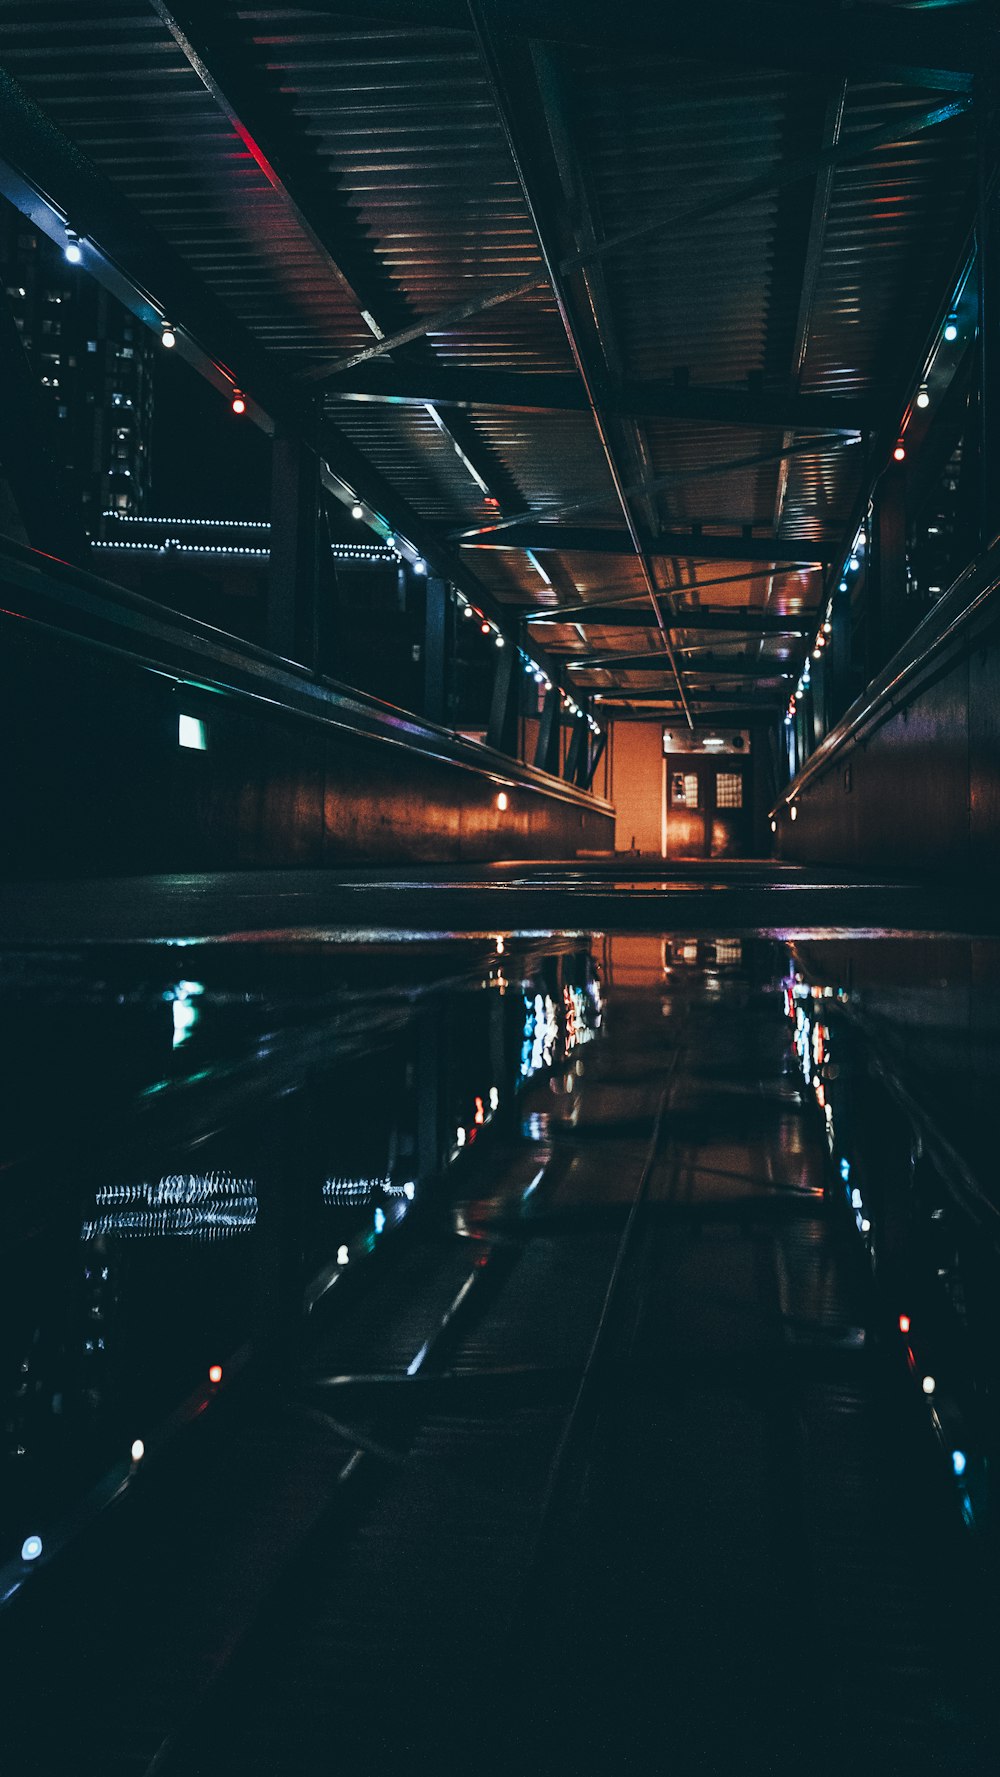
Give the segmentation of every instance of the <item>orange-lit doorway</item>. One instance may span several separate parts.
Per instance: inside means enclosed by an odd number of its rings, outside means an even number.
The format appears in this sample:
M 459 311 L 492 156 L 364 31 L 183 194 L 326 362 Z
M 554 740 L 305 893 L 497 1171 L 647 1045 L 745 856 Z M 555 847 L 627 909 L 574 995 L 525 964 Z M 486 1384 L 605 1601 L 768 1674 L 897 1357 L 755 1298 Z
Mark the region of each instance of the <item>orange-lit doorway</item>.
M 666 856 L 671 859 L 740 857 L 749 855 L 751 847 L 751 806 L 750 761 L 747 755 L 747 739 L 742 735 L 734 737 L 741 745 L 712 748 L 702 745 L 696 750 L 667 750 L 667 736 L 665 740 L 666 769 L 665 800 Z

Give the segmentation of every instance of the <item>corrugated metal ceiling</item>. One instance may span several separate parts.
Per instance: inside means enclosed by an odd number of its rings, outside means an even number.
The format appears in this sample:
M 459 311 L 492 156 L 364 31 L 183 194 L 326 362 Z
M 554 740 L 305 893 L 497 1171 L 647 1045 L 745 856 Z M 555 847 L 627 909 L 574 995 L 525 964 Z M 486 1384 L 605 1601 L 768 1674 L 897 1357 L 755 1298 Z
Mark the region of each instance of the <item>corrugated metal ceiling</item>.
M 387 364 L 462 372 L 573 373 L 574 363 L 472 26 L 387 22 L 334 6 L 195 6 L 225 64 L 242 69 L 272 138 L 287 143 L 321 214 L 311 229 L 247 131 L 239 133 L 150 0 L 0 0 L 1 59 L 32 100 L 254 335 L 287 379 L 371 347 L 375 329 L 360 311 L 367 305 L 382 333 L 537 276 L 537 288 L 400 348 Z M 675 220 L 601 260 L 602 314 L 589 314 L 604 356 L 632 385 L 854 397 L 879 409 L 906 318 L 925 312 L 945 276 L 946 238 L 969 207 L 972 131 L 965 115 L 835 169 L 823 209 L 821 178 L 764 191 L 691 224 Z M 562 42 L 546 50 L 569 97 L 564 130 L 598 238 L 684 212 L 821 149 L 824 110 L 837 93 L 834 77 L 726 67 L 636 50 L 610 35 L 601 48 Z M 863 451 L 795 425 L 711 422 L 641 415 L 614 423 L 625 481 L 638 475 L 637 512 L 665 529 L 732 535 L 734 562 L 658 561 L 659 582 L 685 603 L 790 610 L 817 606 L 820 576 L 768 578 L 737 555 L 744 527 L 819 551 L 838 545 L 861 485 Z M 449 410 L 344 399 L 335 378 L 323 386 L 337 425 L 423 519 L 446 534 L 486 521 L 481 482 L 503 484 L 505 507 L 559 523 L 624 530 L 600 443 L 590 414 L 470 404 L 448 434 Z M 570 586 L 583 605 L 644 588 L 635 557 L 563 552 L 552 591 L 516 542 L 502 551 L 462 550 L 493 594 L 518 606 L 550 604 Z M 841 143 L 896 121 L 904 131 L 940 94 L 868 81 L 861 65 L 844 93 Z M 649 629 L 577 627 L 546 630 L 546 641 L 569 652 L 623 654 L 661 647 Z M 805 645 L 746 634 L 710 644 L 774 663 Z M 360 290 L 333 276 L 325 244 L 339 232 Z M 693 663 L 705 633 L 682 631 L 678 642 Z M 573 273 L 569 291 L 581 307 L 593 295 Z M 816 446 L 779 462 L 778 453 L 812 436 Z

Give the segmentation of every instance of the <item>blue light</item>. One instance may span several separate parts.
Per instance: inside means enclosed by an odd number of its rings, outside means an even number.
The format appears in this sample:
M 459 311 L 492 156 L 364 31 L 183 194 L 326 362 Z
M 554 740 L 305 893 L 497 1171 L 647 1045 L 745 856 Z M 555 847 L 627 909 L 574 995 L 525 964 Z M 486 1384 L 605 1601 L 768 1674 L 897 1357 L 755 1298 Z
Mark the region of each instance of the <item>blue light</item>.
M 843 578 L 839 583 L 839 589 L 842 593 L 848 591 L 848 582 Z
M 28 1562 L 34 1561 L 41 1555 L 43 1546 L 41 1538 L 36 1534 L 32 1534 L 25 1539 L 21 1548 L 21 1557 L 23 1561 Z
M 956 1477 L 960 1477 L 964 1474 L 967 1464 L 967 1458 L 963 1451 L 957 1449 L 952 1452 L 952 1464 L 954 1473 Z
M 851 1169 L 849 1161 L 845 1158 L 840 1160 L 839 1165 L 840 1176 L 845 1183 L 849 1182 Z
M 374 1226 L 376 1234 L 380 1234 L 384 1229 L 386 1221 L 385 1213 L 381 1207 L 377 1207 L 374 1212 Z
M 958 337 L 958 329 L 957 318 L 953 315 L 949 315 L 944 328 L 943 333 L 944 340 L 949 343 L 954 342 Z

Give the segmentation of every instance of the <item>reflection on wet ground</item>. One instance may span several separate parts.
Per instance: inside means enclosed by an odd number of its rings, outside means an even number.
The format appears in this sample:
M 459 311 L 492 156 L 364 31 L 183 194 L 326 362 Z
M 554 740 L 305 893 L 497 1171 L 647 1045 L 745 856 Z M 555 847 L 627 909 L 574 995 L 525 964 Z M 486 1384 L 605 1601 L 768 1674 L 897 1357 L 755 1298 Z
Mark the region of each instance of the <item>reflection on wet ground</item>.
M 230 1697 L 159 1769 L 299 1773 L 334 1735 L 349 1766 L 442 1738 L 441 1699 L 427 1672 L 474 1637 L 520 1687 L 518 1725 L 497 1729 L 506 1759 L 604 1770 L 649 1756 L 669 1653 L 677 1770 L 813 1768 L 986 1769 L 973 1673 L 978 1623 L 957 1621 L 994 1557 L 999 1197 L 993 1166 L 1000 942 L 954 938 L 770 938 L 690 933 L 494 934 L 396 944 L 298 941 L 9 952 L 4 958 L 4 1207 L 10 1256 L 0 1332 L 5 1436 L 0 1513 L 0 1617 L 23 1650 L 38 1623 L 91 1584 L 97 1545 L 102 1589 L 122 1607 L 92 1635 L 103 1656 L 116 1646 L 112 1617 L 139 1608 L 127 1573 L 154 1517 L 170 1563 L 184 1562 L 179 1500 L 210 1484 L 215 1506 L 238 1458 L 241 1501 L 214 1556 L 213 1616 L 183 1671 L 170 1611 L 199 1610 L 197 1581 L 163 1615 L 169 1657 L 146 1622 L 159 1702 L 142 1704 L 149 1675 L 136 1663 L 127 1731 L 103 1720 L 79 1770 L 145 1770 L 189 1708 L 163 1701 L 171 1659 L 185 1695 L 266 1608 L 246 1569 L 278 1570 L 325 1520 L 332 1480 L 366 1451 L 382 1477 L 361 1542 L 322 1551 L 323 1633 L 298 1596 L 237 1666 Z M 595 1391 L 585 1488 L 564 1499 L 564 1423 L 615 1278 L 612 1378 Z M 373 1727 L 364 1707 L 388 1647 L 410 1663 L 395 1686 L 400 1728 Z M 540 1681 L 513 1649 L 543 1632 L 563 1652 Z M 637 1199 L 644 1219 L 625 1260 L 615 1257 Z M 821 1756 L 812 1741 L 824 1710 L 840 1718 Z M 537 1525 L 560 1524 L 539 1570 Z M 719 1721 L 719 1672 L 725 1672 L 730 1713 Z

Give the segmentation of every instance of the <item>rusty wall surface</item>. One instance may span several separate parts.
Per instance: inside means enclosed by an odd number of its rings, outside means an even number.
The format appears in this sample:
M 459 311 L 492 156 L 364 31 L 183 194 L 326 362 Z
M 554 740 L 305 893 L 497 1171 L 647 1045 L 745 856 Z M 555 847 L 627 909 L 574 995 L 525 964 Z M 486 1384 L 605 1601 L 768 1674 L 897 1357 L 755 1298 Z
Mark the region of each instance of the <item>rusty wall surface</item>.
M 521 782 L 515 763 L 499 778 L 495 759 L 480 770 L 365 734 L 352 734 L 304 713 L 249 694 L 198 689 L 120 654 L 90 649 L 76 637 L 46 635 L 32 626 L 7 619 L 0 640 L 0 702 L 8 767 L 0 793 L 3 874 L 19 878 L 420 861 L 483 861 L 510 858 L 573 858 L 578 851 L 610 851 L 614 843 L 614 816 L 578 793 Z M 202 719 L 208 736 L 204 753 L 178 746 L 178 715 Z M 510 805 L 501 813 L 496 798 L 503 785 Z

